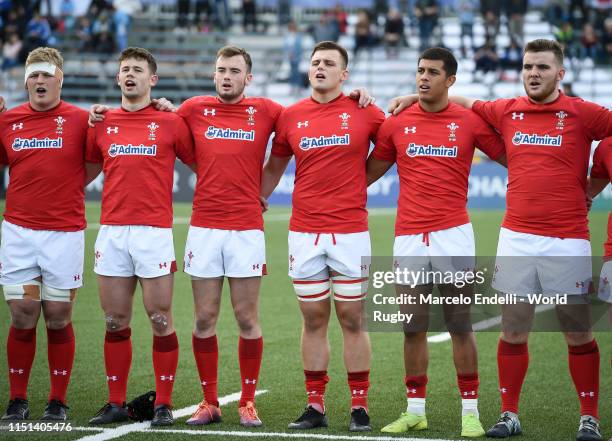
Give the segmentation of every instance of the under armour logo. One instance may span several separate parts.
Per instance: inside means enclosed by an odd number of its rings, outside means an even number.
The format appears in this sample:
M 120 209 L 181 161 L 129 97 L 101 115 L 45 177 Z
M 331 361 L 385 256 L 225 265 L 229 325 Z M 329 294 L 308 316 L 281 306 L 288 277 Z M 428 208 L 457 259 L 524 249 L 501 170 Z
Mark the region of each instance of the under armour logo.
M 119 129 L 117 126 L 112 126 L 114 127 L 107 127 L 106 130 L 107 134 L 115 133 L 116 134 L 118 133 Z
M 576 288 L 583 288 L 585 284 L 583 283 L 585 282 L 576 282 Z
M 161 375 L 160 378 L 161 381 L 172 381 L 174 380 L 174 376 L 172 375 Z
M 367 270 L 368 268 L 368 266 L 366 265 L 360 265 L 360 268 L 363 272 L 363 270 Z
M 68 372 L 66 371 L 68 370 L 63 370 L 59 371 L 57 370 L 53 370 L 52 374 L 57 376 L 58 375 L 66 376 Z
M 517 113 L 518 112 L 513 112 L 512 115 L 512 119 L 515 120 L 517 119 L 522 120 L 524 119 L 524 114 L 523 112 Z
M 206 116 L 210 115 L 212 116 L 216 116 L 216 109 L 210 109 L 206 108 L 205 110 L 204 108 L 203 114 Z
M 253 264 L 252 267 L 253 270 L 260 269 L 260 264 Z
M 584 398 L 585 397 L 594 397 L 595 395 L 596 394 L 592 391 L 588 392 L 580 392 L 580 396 Z
M 18 369 L 10 368 L 9 370 L 11 374 L 18 374 L 20 375 L 24 373 L 24 369 Z
M 416 127 L 414 126 L 412 127 L 406 127 L 404 128 L 404 132 L 405 134 L 412 133 L 416 133 Z
M 167 267 L 167 263 L 165 262 L 161 263 L 159 263 L 159 267 L 160 269 L 165 268 Z
M 204 379 L 201 383 L 202 386 L 206 386 L 208 384 Z
M 467 391 L 462 393 L 463 396 L 476 396 L 476 392 L 474 391 Z
M 609 283 L 609 281 L 607 277 L 604 277 L 603 282 L 604 285 L 608 285 Z M 1 269 L 1 265 L 0 267 Z
M 114 376 L 107 376 L 107 381 L 118 381 L 118 377 L 113 375 Z
M 407 391 L 409 393 L 416 394 L 417 392 L 417 390 L 416 389 L 412 389 L 408 388 Z
M 297 128 L 308 127 L 309 125 L 309 121 L 307 120 L 303 122 L 298 122 L 297 124 Z
M 98 259 L 101 257 L 101 254 L 97 249 L 95 253 L 95 258 Z
M 499 389 L 500 393 L 504 394 L 508 392 L 509 391 L 505 388 L 501 388 Z
M 362 390 L 357 390 L 353 389 L 352 391 L 352 395 L 365 395 L 365 390 L 361 389 Z
M 74 275 L 73 277 L 75 282 L 76 281 L 77 281 L 81 279 L 81 276 L 77 274 L 78 275 Z
M 16 123 L 12 125 L 12 130 L 14 131 L 18 129 L 23 129 L 23 124 L 21 121 L 20 123 Z
M 318 394 L 317 391 L 308 391 L 306 392 L 308 396 L 314 396 Z
M 256 384 L 257 380 L 255 379 L 245 379 L 244 382 L 246 384 Z

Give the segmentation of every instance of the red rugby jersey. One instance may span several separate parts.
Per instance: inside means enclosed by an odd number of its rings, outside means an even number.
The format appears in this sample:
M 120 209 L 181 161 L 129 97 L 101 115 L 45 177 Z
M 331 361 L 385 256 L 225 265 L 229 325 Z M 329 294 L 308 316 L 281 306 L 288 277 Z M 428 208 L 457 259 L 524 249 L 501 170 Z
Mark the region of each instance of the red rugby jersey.
M 490 102 L 476 101 L 472 109 L 500 131 L 505 144 L 509 177 L 506 214 L 502 226 L 515 231 L 551 237 L 589 239 L 586 201 L 586 184 L 591 142 L 612 135 L 612 113 L 602 106 L 560 93 L 555 101 L 545 104 L 532 103 L 526 96 L 510 99 L 502 99 Z
M 269 137 L 275 130 L 277 120 L 282 110 L 282 105 L 265 98 L 245 98 L 234 104 L 227 104 L 212 96 L 198 96 L 187 100 L 180 107 L 178 113 L 185 118 L 193 134 L 198 167 L 198 178 L 194 196 L 191 226 L 229 230 L 240 230 L 263 229 L 262 209 L 259 200 L 263 164 Z
M 157 111 L 151 105 L 133 113 L 122 109 L 114 109 L 108 112 L 104 121 L 88 129 L 86 162 L 103 162 L 104 184 L 102 199 L 101 223 L 107 225 L 145 225 L 166 228 L 172 227 L 173 216 L 172 203 L 172 193 L 175 161 L 177 157 L 187 165 L 195 163 L 192 135 L 184 120 L 176 113 Z
M 591 177 L 598 179 L 606 179 L 612 181 L 612 138 L 609 137 L 598 144 L 593 159 L 593 166 L 591 170 Z M 610 213 L 608 221 L 608 234 L 607 241 L 604 245 L 604 252 L 606 257 L 612 257 L 612 213 Z
M 389 117 L 382 125 L 378 134 L 376 146 L 372 153 L 374 158 L 385 161 L 396 162 L 400 181 L 400 191 L 395 231 L 396 236 L 437 231 L 462 225 L 470 221 L 466 206 L 469 174 L 476 146 L 494 160 L 505 154 L 503 142 L 491 127 L 472 111 L 452 103 L 440 112 L 427 112 L 417 103 L 398 115 Z
M 271 154 L 283 157 L 295 155 L 296 167 L 292 214 L 289 227 L 291 231 L 318 233 L 351 233 L 367 231 L 366 188 L 365 165 L 371 141 L 374 142 L 379 128 L 385 119 L 384 114 L 377 106 L 370 106 L 360 109 L 357 102 L 342 94 L 329 103 L 319 103 L 311 98 L 304 99 L 284 110 L 279 120 Z
M 45 111 L 36 111 L 27 103 L 0 114 L 0 146 L 3 151 L 2 161 L 9 165 L 10 183 L 7 190 L 4 218 L 11 223 L 34 230 L 76 231 L 84 229 L 86 225 L 84 206 L 84 194 L 85 172 L 84 162 L 88 112 L 70 104 L 61 101 L 55 108 Z

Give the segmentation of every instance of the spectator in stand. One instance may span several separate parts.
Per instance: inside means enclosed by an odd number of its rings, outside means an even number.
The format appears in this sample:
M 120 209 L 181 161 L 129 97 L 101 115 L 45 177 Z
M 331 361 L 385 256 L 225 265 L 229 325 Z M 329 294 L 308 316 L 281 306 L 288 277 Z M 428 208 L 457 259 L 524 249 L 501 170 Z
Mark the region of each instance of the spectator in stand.
M 414 4 L 414 14 L 418 21 L 420 44 L 420 52 L 431 46 L 431 37 L 438 22 L 439 12 L 439 5 L 437 0 L 416 0 Z
M 128 45 L 128 37 L 131 26 L 132 16 L 137 12 L 141 10 L 141 5 L 140 0 L 113 0 L 113 6 L 115 10 L 113 15 L 114 29 L 117 45 L 120 52 L 126 49 Z
M 60 14 L 61 16 L 61 20 L 63 24 L 63 32 L 70 32 L 74 29 L 75 23 L 75 5 L 74 0 L 63 0 L 61 4 Z
M 285 37 L 284 44 L 284 50 L 285 58 L 289 61 L 290 71 L 289 81 L 291 88 L 291 94 L 294 96 L 298 96 L 301 92 L 304 86 L 301 73 L 299 68 L 303 55 L 303 37 L 299 30 L 297 24 L 293 21 L 288 22 L 288 32 Z
M 397 58 L 399 54 L 399 47 L 405 44 L 406 42 L 404 30 L 404 22 L 401 13 L 396 9 L 393 8 L 389 10 L 386 18 L 384 34 L 384 40 L 388 59 L 389 58 Z
M 334 10 L 334 17 L 338 27 L 339 35 L 345 35 L 348 24 L 348 17 L 346 12 L 341 4 L 337 3 Z
M 11 33 L 7 38 L 2 47 L 2 63 L 1 67 L 3 84 L 5 88 L 9 88 L 9 81 L 8 81 L 10 72 L 13 68 L 19 65 L 19 55 L 22 48 L 23 44 L 16 33 Z
M 199 32 L 209 32 L 211 29 L 211 23 L 210 18 L 212 14 L 212 9 L 209 0 L 195 0 L 195 11 L 194 24 Z
M 83 16 L 79 18 L 75 31 L 77 37 L 79 42 L 79 50 L 82 52 L 93 52 L 94 50 L 93 38 L 92 23 L 88 16 Z
M 557 29 L 554 34 L 556 39 L 561 45 L 563 49 L 564 53 L 568 59 L 575 58 L 576 54 L 575 47 L 575 39 L 574 30 L 570 22 L 566 21 L 559 29 Z
M 608 17 L 604 22 L 602 36 L 602 63 L 608 64 L 612 63 L 612 17 Z
M 255 0 L 242 0 L 243 25 L 243 29 L 245 33 L 249 31 L 253 33 L 257 31 L 257 24 L 256 5 Z
M 339 27 L 334 15 L 328 12 L 322 12 L 320 16 L 319 21 L 315 26 L 311 28 L 312 35 L 315 42 L 326 41 L 338 41 L 340 33 L 339 32 Z
M 522 70 L 523 49 L 522 44 L 520 44 L 514 39 L 510 41 L 510 45 L 504 49 L 503 55 L 500 60 L 500 65 L 503 70 L 509 70 L 519 72 Z M 517 75 L 511 78 L 507 77 L 504 72 L 502 75 L 502 80 L 510 80 L 508 79 L 518 80 L 519 76 Z
M 496 38 L 499 32 L 500 22 L 501 6 L 501 2 L 497 0 L 480 0 L 480 8 L 481 12 L 484 22 L 483 24 L 485 29 L 485 37 L 491 37 Z
M 112 36 L 112 26 L 108 12 L 106 10 L 101 12 L 92 25 L 92 36 L 91 49 L 95 52 L 99 53 L 110 54 L 114 52 L 115 46 L 114 40 Z
M 528 0 L 506 0 L 505 7 L 505 11 L 507 19 L 508 31 L 509 36 L 523 46 L 524 38 L 524 20 L 528 7 Z
M 357 13 L 357 21 L 355 25 L 355 34 L 354 57 L 357 58 L 359 51 L 363 49 L 370 49 L 375 43 L 375 34 L 370 16 L 367 11 L 362 9 Z
M 467 58 L 467 47 L 465 43 L 466 36 L 469 38 L 469 46 L 471 49 L 474 47 L 473 28 L 475 21 L 475 14 L 477 5 L 475 0 L 459 0 L 457 4 L 457 10 L 460 22 L 461 29 L 460 40 L 461 40 L 460 45 L 461 53 L 463 58 Z
M 594 61 L 599 59 L 599 44 L 597 36 L 594 27 L 590 23 L 586 23 L 582 29 L 582 34 L 580 40 L 580 59 L 589 58 Z
M 545 6 L 545 12 L 546 18 L 551 27 L 556 28 L 560 27 L 568 18 L 565 10 L 566 0 L 548 0 Z
M 499 59 L 493 37 L 489 37 L 485 39 L 485 44 L 477 50 L 474 56 L 475 66 L 475 74 L 481 73 L 485 75 L 490 72 L 494 72 L 499 73 L 499 65 L 500 67 Z
M 570 5 L 568 11 L 568 16 L 573 28 L 577 29 L 581 28 L 584 23 L 588 20 L 588 8 L 584 0 L 571 0 Z
M 55 39 L 53 36 L 51 28 L 47 19 L 38 13 L 34 13 L 33 17 L 27 25 L 26 30 L 26 37 L 27 45 L 31 47 L 47 46 L 55 44 Z
M 188 27 L 188 19 L 190 8 L 190 0 L 177 0 L 176 6 L 177 8 L 177 20 L 176 24 L 177 28 L 184 29 Z
M 213 12 L 214 19 L 215 25 L 219 27 L 223 31 L 227 30 L 233 23 L 229 7 L 228 0 L 212 0 Z

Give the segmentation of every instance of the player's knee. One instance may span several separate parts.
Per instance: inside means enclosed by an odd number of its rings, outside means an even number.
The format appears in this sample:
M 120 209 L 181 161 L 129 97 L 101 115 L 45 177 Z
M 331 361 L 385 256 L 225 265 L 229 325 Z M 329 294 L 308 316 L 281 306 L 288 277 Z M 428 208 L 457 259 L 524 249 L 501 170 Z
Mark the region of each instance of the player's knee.
M 305 332 L 311 334 L 326 334 L 328 326 L 329 320 L 329 315 L 325 312 L 316 312 L 312 311 L 307 314 L 303 314 L 303 327 Z
M 253 312 L 241 311 L 236 311 L 236 319 L 238 327 L 242 335 L 249 335 L 256 331 L 259 327 L 258 321 L 256 316 Z
M 207 334 L 215 330 L 218 317 L 217 313 L 205 311 L 197 311 L 195 319 L 195 330 L 196 334 Z
M 566 341 L 569 346 L 580 346 L 589 343 L 593 340 L 593 333 L 586 331 L 588 332 L 565 332 L 564 334 Z
M 150 314 L 149 318 L 154 331 L 157 334 L 164 334 L 168 330 L 170 325 L 170 321 L 168 313 L 159 311 L 155 311 Z
M 509 329 L 505 329 L 502 333 L 502 339 L 506 342 L 512 344 L 523 344 L 528 342 L 529 332 L 522 331 Z
M 30 329 L 36 326 L 39 316 L 36 312 L 32 312 L 25 309 L 21 309 L 17 311 L 13 310 L 11 313 L 11 323 L 13 327 L 20 329 Z
M 362 314 L 352 314 L 349 312 L 344 312 L 342 313 L 338 313 L 338 318 L 343 332 L 355 333 L 359 333 L 365 330 L 364 318 Z
M 116 332 L 125 328 L 129 325 L 129 320 L 127 316 L 121 314 L 111 313 L 107 313 L 105 316 L 105 324 L 107 332 Z

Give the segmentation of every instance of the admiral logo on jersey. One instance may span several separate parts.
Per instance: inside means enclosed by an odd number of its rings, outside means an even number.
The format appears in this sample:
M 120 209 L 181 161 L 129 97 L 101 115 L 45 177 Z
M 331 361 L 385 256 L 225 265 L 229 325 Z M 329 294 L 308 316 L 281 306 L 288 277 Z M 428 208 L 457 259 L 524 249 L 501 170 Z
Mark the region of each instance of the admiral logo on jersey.
M 255 130 L 245 131 L 241 129 L 233 130 L 228 128 L 224 129 L 213 126 L 209 126 L 204 134 L 207 139 L 225 139 L 236 140 L 251 141 L 251 142 L 255 140 Z
M 110 157 L 123 156 L 156 156 L 157 149 L 157 145 L 153 145 L 149 146 L 143 144 L 137 145 L 128 144 L 126 145 L 112 143 L 109 148 L 108 153 Z
M 299 144 L 300 149 L 305 151 L 310 149 L 317 148 L 340 146 L 348 146 L 350 143 L 350 134 L 340 136 L 336 135 L 332 135 L 328 137 L 322 136 L 317 138 L 313 137 L 302 137 Z
M 512 139 L 512 143 L 517 146 L 522 145 L 529 145 L 552 146 L 561 146 L 562 142 L 562 135 L 554 136 L 523 133 L 519 131 L 516 131 Z
M 451 147 L 447 147 L 443 145 L 436 147 L 430 144 L 426 146 L 413 143 L 411 142 L 406 150 L 407 155 L 411 157 L 420 156 L 445 157 L 457 157 L 458 152 L 457 146 Z
M 41 139 L 37 138 L 15 138 L 12 145 L 12 149 L 15 151 L 18 151 L 26 149 L 56 149 L 62 148 L 62 142 L 63 142 L 61 137 L 55 138 L 50 138 L 46 137 Z

